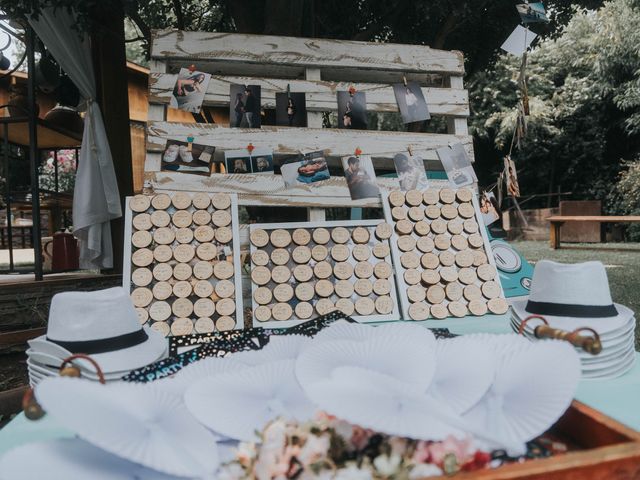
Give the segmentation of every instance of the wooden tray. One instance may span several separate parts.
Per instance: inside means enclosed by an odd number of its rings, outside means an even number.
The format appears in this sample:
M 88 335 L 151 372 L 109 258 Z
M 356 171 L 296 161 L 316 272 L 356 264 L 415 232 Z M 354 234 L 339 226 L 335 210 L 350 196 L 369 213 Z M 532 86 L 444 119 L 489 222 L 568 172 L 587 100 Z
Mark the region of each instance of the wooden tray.
M 491 480 L 523 479 L 550 480 L 621 480 L 640 479 L 640 433 L 625 426 L 609 417 L 575 400 L 563 416 L 548 432 L 568 444 L 570 452 L 563 454 L 557 454 L 550 458 L 530 460 L 520 464 L 506 465 L 496 469 L 467 473 L 461 473 L 455 476 L 456 479 Z M 441 476 L 440 479 L 451 478 Z

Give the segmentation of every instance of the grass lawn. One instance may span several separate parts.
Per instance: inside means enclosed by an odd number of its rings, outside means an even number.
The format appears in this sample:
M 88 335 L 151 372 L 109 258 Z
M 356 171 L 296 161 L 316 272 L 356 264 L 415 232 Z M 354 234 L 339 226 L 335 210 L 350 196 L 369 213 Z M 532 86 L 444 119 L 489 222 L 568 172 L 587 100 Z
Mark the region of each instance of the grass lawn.
M 557 250 L 553 250 L 548 246 L 548 242 L 536 241 L 520 241 L 512 242 L 513 246 L 521 252 L 530 263 L 534 264 L 542 258 L 564 263 L 575 263 L 593 260 L 601 261 L 605 265 L 609 280 L 612 297 L 615 302 L 626 306 L 638 314 L 640 310 L 640 243 L 577 244 L 563 244 L 567 246 Z M 636 351 L 640 345 L 640 329 L 636 328 Z

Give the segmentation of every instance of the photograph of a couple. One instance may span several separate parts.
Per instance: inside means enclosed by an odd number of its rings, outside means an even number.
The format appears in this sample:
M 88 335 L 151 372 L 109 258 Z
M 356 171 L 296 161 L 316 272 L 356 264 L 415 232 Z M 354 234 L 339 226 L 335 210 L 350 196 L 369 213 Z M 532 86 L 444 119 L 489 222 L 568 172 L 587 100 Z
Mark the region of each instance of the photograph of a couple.
M 394 84 L 393 88 L 397 103 L 404 123 L 411 123 L 430 119 L 430 114 L 423 94 L 420 85 L 414 82 Z
M 417 189 L 418 190 L 425 190 L 428 186 L 428 180 L 425 169 L 423 157 L 410 155 L 403 153 L 399 153 L 394 156 L 394 162 L 401 190 L 405 191 Z
M 301 184 L 309 184 L 329 179 L 330 175 L 324 151 L 317 151 L 305 154 L 284 163 L 280 167 L 284 183 L 287 188 L 291 188 Z
M 366 96 L 364 92 L 339 91 L 338 94 L 338 128 L 367 130 Z
M 191 72 L 189 69 L 183 68 L 179 72 L 178 78 L 174 87 L 170 104 L 171 107 L 187 111 L 193 113 L 200 113 L 211 76 L 212 75 L 196 71 Z
M 274 169 L 273 152 L 265 148 L 255 148 L 250 154 L 246 149 L 240 150 L 225 151 L 225 165 L 226 173 L 235 174 L 243 174 L 252 173 L 256 174 L 263 173 L 273 173 Z
M 380 192 L 376 182 L 375 170 L 370 156 L 350 156 L 342 158 L 342 162 L 345 176 L 352 200 L 357 200 L 365 198 L 377 198 Z
M 261 124 L 261 118 L 260 114 L 261 104 L 261 87 L 258 85 L 244 85 L 232 84 L 230 87 L 230 128 L 260 128 Z

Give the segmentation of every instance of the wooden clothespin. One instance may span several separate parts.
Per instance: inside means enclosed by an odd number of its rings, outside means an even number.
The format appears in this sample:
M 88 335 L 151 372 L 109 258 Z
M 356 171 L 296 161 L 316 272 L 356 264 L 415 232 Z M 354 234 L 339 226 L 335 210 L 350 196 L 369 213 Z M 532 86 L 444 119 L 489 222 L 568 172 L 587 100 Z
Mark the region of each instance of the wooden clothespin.
M 410 144 L 409 146 L 408 144 L 407 149 L 410 156 L 413 156 L 412 148 Z
M 290 84 L 287 84 L 287 90 L 286 88 L 287 97 L 289 98 L 291 97 L 291 93 Z
M 406 88 L 407 86 L 407 80 L 405 75 L 403 75 L 403 83 Z
M 188 146 L 187 144 L 187 149 L 190 153 L 192 150 L 192 146 L 194 139 L 194 137 L 192 136 L 188 136 L 187 138 Z
M 256 148 L 251 144 L 253 143 L 249 143 L 246 148 L 247 148 L 248 151 L 250 155 L 251 155 L 253 151 Z
M 196 70 L 196 68 L 194 64 L 191 64 L 188 68 L 189 72 L 192 73 Z
M 353 96 L 357 91 L 356 89 L 353 85 L 349 87 L 348 91 L 351 96 Z
M 357 149 L 356 147 L 354 154 L 358 157 L 362 154 L 362 150 L 358 147 Z

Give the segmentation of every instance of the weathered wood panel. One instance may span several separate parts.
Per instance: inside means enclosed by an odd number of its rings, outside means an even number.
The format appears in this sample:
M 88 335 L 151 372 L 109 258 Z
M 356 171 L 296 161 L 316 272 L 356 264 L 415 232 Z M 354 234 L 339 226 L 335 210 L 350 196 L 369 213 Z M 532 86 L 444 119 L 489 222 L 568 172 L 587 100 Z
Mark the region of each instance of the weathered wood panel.
M 353 69 L 421 73 L 428 72 L 460 75 L 464 73 L 463 55 L 459 52 L 439 50 L 420 45 L 405 45 L 337 40 L 224 33 L 194 32 L 171 30 L 153 31 L 151 54 L 153 59 L 208 61 L 230 64 L 252 64 L 303 67 L 330 67 L 341 68 L 347 66 Z
M 289 84 L 292 92 L 305 93 L 306 108 L 310 111 L 337 111 L 337 91 L 347 91 L 351 85 L 359 91 L 366 93 L 367 110 L 378 112 L 397 112 L 398 108 L 392 86 L 383 84 L 357 83 L 301 80 L 274 79 L 237 76 L 212 76 L 204 100 L 204 105 L 228 107 L 230 99 L 229 94 L 230 84 L 261 85 L 261 107 L 269 109 L 275 108 L 275 97 L 277 92 L 285 92 Z M 422 89 L 431 115 L 465 117 L 469 115 L 468 92 L 461 88 L 426 88 Z M 150 102 L 158 104 L 168 104 L 172 96 L 172 92 L 177 79 L 177 74 L 152 73 L 149 79 Z

